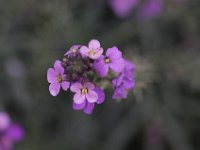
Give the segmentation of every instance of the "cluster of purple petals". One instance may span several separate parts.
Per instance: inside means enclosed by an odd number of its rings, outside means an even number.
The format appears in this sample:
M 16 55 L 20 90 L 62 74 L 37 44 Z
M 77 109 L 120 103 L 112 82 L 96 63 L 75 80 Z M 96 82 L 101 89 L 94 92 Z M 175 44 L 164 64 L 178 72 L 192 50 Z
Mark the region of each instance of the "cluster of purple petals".
M 116 15 L 117 17 L 121 18 L 125 18 L 130 15 L 133 10 L 133 9 L 137 7 L 137 11 L 136 14 L 138 20 L 142 21 L 147 20 L 158 17 L 159 16 L 162 14 L 163 8 L 164 0 L 143 0 L 145 1 L 139 0 L 108 0 L 110 6 L 113 11 Z M 174 0 L 175 2 L 180 3 L 185 1 L 187 0 Z
M 138 12 L 138 16 L 137 16 L 139 20 L 144 21 L 144 20 L 148 20 L 152 18 L 156 18 L 156 17 L 160 16 L 163 10 L 163 0 L 149 0 L 141 6 Z
M 47 80 L 50 84 L 49 86 L 49 90 L 52 96 L 57 96 L 61 88 L 65 91 L 69 90 L 74 93 L 72 106 L 74 110 L 83 110 L 87 114 L 91 114 L 96 104 L 102 104 L 105 99 L 105 93 L 103 88 L 99 86 L 101 81 L 95 82 L 98 78 L 101 80 L 108 79 L 110 70 L 116 74 L 117 74 L 113 80 L 112 84 L 115 90 L 112 98 L 115 99 L 127 98 L 127 92 L 134 87 L 134 64 L 129 61 L 124 59 L 120 50 L 115 46 L 108 48 L 104 55 L 103 53 L 104 51 L 100 44 L 99 40 L 92 39 L 88 44 L 88 46 L 82 45 L 73 45 L 64 55 L 63 60 L 56 60 L 53 68 L 49 68 L 47 72 Z
M 7 113 L 3 112 L 0 112 L 0 150 L 12 150 L 15 142 L 20 142 L 24 137 L 24 132 L 23 128 L 19 124 L 13 123 L 11 122 L 10 118 Z
M 127 98 L 127 92 L 132 89 L 135 85 L 134 75 L 134 71 L 135 67 L 134 64 L 129 61 L 126 60 L 125 62 L 125 66 L 123 70 L 117 77 L 112 80 L 112 84 L 114 85 L 115 89 L 114 93 L 112 98 L 114 99 L 123 98 Z
M 139 0 L 109 0 L 109 3 L 112 9 L 116 15 L 120 18 L 125 18 L 128 14 L 129 16 L 129 14 L 132 10 L 134 8 L 138 5 Z

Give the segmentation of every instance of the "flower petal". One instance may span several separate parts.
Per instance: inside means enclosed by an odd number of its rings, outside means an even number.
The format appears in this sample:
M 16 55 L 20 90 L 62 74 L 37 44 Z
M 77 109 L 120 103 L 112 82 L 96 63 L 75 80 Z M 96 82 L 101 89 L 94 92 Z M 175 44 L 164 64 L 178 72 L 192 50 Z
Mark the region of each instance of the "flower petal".
M 76 54 L 76 52 L 75 51 L 77 51 L 78 52 L 80 47 L 81 47 L 81 45 L 74 45 L 70 47 L 70 49 L 65 54 L 64 56 L 67 56 L 69 54 L 73 53 Z M 75 51 L 74 51 L 75 50 Z
M 133 80 L 129 80 L 125 78 L 124 79 L 124 87 L 129 90 L 133 88 L 135 85 L 135 81 Z
M 19 141 L 23 139 L 24 137 L 24 132 L 23 128 L 19 125 L 18 124 L 15 124 L 11 125 L 11 126 L 7 131 L 4 136 L 8 139 L 14 141 Z
M 93 103 L 97 101 L 98 97 L 97 93 L 95 91 L 91 90 L 90 89 L 86 95 L 87 101 L 91 103 Z
M 10 118 L 8 114 L 3 112 L 0 112 L 0 132 L 7 129 L 10 125 L 10 122 L 11 124 Z
M 60 74 L 63 74 L 64 73 L 64 69 L 61 63 L 61 61 L 57 60 L 56 60 L 54 64 L 54 67 L 56 71 Z
M 112 80 L 112 83 L 114 87 L 117 87 L 121 85 L 123 81 L 124 76 L 123 73 L 121 74 L 117 77 Z
M 70 49 L 63 55 L 66 56 L 72 53 L 71 49 Z
M 85 95 L 81 94 L 81 92 L 77 92 L 74 96 L 73 99 L 74 103 L 79 104 L 80 104 L 84 103 L 85 99 Z
M 125 60 L 124 59 L 125 63 L 124 72 L 123 70 L 125 78 L 130 79 L 128 80 L 133 80 L 134 78 L 134 72 L 135 66 L 132 62 Z
M 125 67 L 126 65 L 125 70 L 133 70 L 135 67 L 135 65 L 130 61 L 124 59 L 125 63 Z
M 99 77 L 105 77 L 107 75 L 109 67 L 107 66 L 109 65 L 104 62 L 104 56 L 102 60 L 102 56 L 99 60 L 95 61 L 94 65 L 93 66 L 93 67 L 95 71 Z
M 67 91 L 68 87 L 69 89 L 70 84 L 71 83 L 67 81 L 63 81 L 61 84 L 62 89 L 66 91 Z
M 124 77 L 130 80 L 133 80 L 134 78 L 134 70 L 130 70 L 128 71 L 124 71 Z
M 52 96 L 57 96 L 60 90 L 60 83 L 58 83 L 54 82 L 56 83 L 51 83 L 49 87 L 49 90 Z
M 81 104 L 77 104 L 73 102 L 73 109 L 76 110 L 81 110 L 86 106 L 86 102 L 88 101 L 85 101 Z
M 13 141 L 10 140 L 6 138 L 2 138 L 1 141 L 0 150 L 12 150 L 13 149 L 13 145 L 14 145 Z
M 84 82 L 84 87 L 85 87 L 89 90 L 91 90 L 95 88 L 95 85 L 90 82 L 86 82 L 85 84 Z
M 98 98 L 96 102 L 98 104 L 99 104 L 103 103 L 105 99 L 105 93 L 103 89 L 97 87 L 93 90 L 97 93 L 98 97 Z
M 123 58 L 121 58 L 117 60 L 112 60 L 110 64 L 109 65 L 112 70 L 117 73 L 119 73 L 123 71 L 124 67 L 124 62 Z
M 88 45 L 89 49 L 95 49 L 100 48 L 100 42 L 97 40 L 94 39 L 90 41 Z
M 106 54 L 106 56 L 110 58 L 112 60 L 110 61 L 122 58 L 122 52 L 120 51 L 119 50 L 116 46 L 111 47 L 113 48 L 108 48 Z
M 97 59 L 101 56 L 103 52 L 103 48 L 100 48 L 96 49 L 94 54 L 90 54 L 89 57 L 92 59 Z
M 147 1 L 141 5 L 137 15 L 137 18 L 141 21 L 145 21 L 150 19 L 155 18 L 161 15 L 161 14 L 163 10 L 163 1 L 159 0 L 149 0 Z
M 57 77 L 58 73 L 52 68 L 49 68 L 47 72 L 47 79 L 49 83 L 57 82 Z
M 83 57 L 84 55 L 84 57 L 89 55 L 89 51 L 88 47 L 84 46 L 83 45 L 80 49 L 80 52 Z
M 130 10 L 132 10 L 137 6 L 140 1 L 141 0 L 110 0 L 108 1 L 111 7 L 111 8 L 117 16 L 118 17 L 122 19 L 123 19 L 130 15 L 132 11 Z
M 83 86 L 82 85 L 80 82 L 76 82 L 72 84 L 70 88 L 71 91 L 75 93 L 80 91 Z
M 121 84 L 121 86 L 116 88 L 112 97 L 112 99 L 116 99 L 127 98 L 127 92 L 125 88 L 125 86 L 124 88 Z
M 85 109 L 84 107 L 84 112 L 87 114 L 91 114 L 93 112 L 94 106 L 96 104 L 87 102 Z

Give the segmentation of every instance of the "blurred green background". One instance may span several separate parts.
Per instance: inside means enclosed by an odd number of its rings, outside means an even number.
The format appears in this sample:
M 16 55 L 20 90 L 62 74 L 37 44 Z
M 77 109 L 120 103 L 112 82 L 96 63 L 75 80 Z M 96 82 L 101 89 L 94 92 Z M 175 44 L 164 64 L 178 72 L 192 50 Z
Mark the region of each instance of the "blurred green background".
M 189 0 L 181 4 L 176 4 L 171 0 L 164 0 L 164 6 L 162 14 L 156 18 L 145 21 L 138 21 L 134 15 L 123 19 L 118 18 L 112 11 L 107 0 L 6 0 L 0 0 L 0 66 L 1 70 L 0 77 L 0 110 L 8 112 L 14 121 L 22 124 L 26 131 L 26 138 L 22 142 L 17 144 L 15 149 L 19 150 L 97 150 L 200 150 L 200 144 L 200 0 Z M 117 102 L 111 99 L 113 90 L 107 90 L 105 103 L 94 108 L 93 114 L 89 116 L 80 111 L 73 111 L 72 106 L 72 94 L 68 92 L 61 92 L 58 97 L 53 97 L 49 94 L 46 76 L 47 69 L 52 66 L 56 59 L 62 59 L 64 52 L 73 44 L 87 44 L 89 39 L 97 38 L 105 49 L 114 45 L 118 46 L 126 58 L 133 61 L 136 65 L 136 86 L 130 93 L 128 99 Z

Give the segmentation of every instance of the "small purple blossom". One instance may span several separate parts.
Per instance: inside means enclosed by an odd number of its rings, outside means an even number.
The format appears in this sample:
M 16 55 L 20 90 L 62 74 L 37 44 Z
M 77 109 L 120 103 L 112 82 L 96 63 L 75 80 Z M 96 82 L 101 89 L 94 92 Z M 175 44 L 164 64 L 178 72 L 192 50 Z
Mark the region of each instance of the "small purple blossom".
M 97 93 L 98 97 L 97 101 L 95 102 L 98 104 L 102 104 L 104 102 L 105 98 L 105 93 L 103 89 L 99 87 L 95 87 L 94 91 Z
M 116 15 L 120 18 L 124 18 L 128 16 L 134 7 L 136 7 L 139 1 L 137 0 L 109 0 L 109 3 L 112 9 Z
M 1 112 L 0 113 L 0 131 L 4 130 L 8 128 L 10 124 L 10 119 L 7 113 Z
M 69 50 L 66 52 L 64 56 L 71 55 L 73 55 L 74 56 L 78 54 L 79 50 L 82 45 L 74 45 L 72 46 L 71 46 Z
M 100 46 L 100 42 L 97 40 L 94 39 L 90 41 L 88 45 L 88 48 L 87 46 L 83 46 L 80 48 L 80 52 L 83 56 L 87 56 L 92 59 L 96 59 L 100 57 L 101 56 L 103 52 L 103 48 Z
M 95 87 L 94 84 L 90 83 L 91 82 L 87 82 L 83 84 L 79 83 L 81 82 L 75 82 L 77 83 L 73 83 L 70 88 L 71 91 L 77 94 L 74 95 L 73 101 L 74 99 L 74 103 L 79 104 L 85 103 L 83 102 L 87 100 L 90 103 L 95 103 L 97 101 L 98 97 L 97 93 L 94 91 Z
M 8 129 L 4 136 L 6 136 L 4 137 L 13 141 L 17 141 L 15 142 L 21 141 L 24 137 L 24 131 L 22 127 L 18 124 L 12 124 Z
M 10 118 L 6 113 L 2 112 L 0 112 L 0 126 L 2 127 L 3 126 L 6 128 L 2 128 L 1 127 L 0 134 L 0 150 L 12 150 L 13 147 L 15 142 L 20 142 L 24 137 L 24 131 L 22 127 L 18 124 L 15 124 L 11 123 Z M 5 127 L 5 123 L 6 121 L 6 125 Z
M 92 113 L 95 106 L 95 103 L 91 103 L 85 100 L 82 104 L 75 104 L 77 103 L 73 102 L 73 109 L 76 110 L 83 110 L 86 114 L 90 114 Z M 94 90 L 97 94 L 98 96 L 98 100 L 97 98 L 96 104 L 102 104 L 104 102 L 105 98 L 105 94 L 104 90 L 98 87 L 95 87 Z
M 85 101 L 81 104 L 77 104 L 73 102 L 73 109 L 76 110 L 83 110 L 87 115 L 88 113 L 88 115 L 92 113 L 95 105 L 95 103 L 90 103 L 87 101 Z
M 49 68 L 47 72 L 47 79 L 50 84 L 49 89 L 51 95 L 56 96 L 59 92 L 61 87 L 66 91 L 69 87 L 71 92 L 75 93 L 73 97 L 73 110 L 83 110 L 86 114 L 90 114 L 93 112 L 95 105 L 102 104 L 105 100 L 105 95 L 104 88 L 100 88 L 104 85 L 101 82 L 103 76 L 109 81 L 113 75 L 115 78 L 115 74 L 111 74 L 107 76 L 109 69 L 118 74 L 118 76 L 112 82 L 115 89 L 113 99 L 118 98 L 127 98 L 127 91 L 134 87 L 134 80 L 133 75 L 134 71 L 134 67 L 132 63 L 124 60 L 122 56 L 122 52 L 115 46 L 108 48 L 105 55 L 103 55 L 103 49 L 100 45 L 99 41 L 94 39 L 89 42 L 88 47 L 83 45 L 74 45 L 66 52 L 62 61 L 57 60 L 54 64 L 54 68 Z
M 109 3 L 112 9 L 116 15 L 120 18 L 124 18 L 130 15 L 132 10 L 137 7 L 138 8 L 138 12 L 136 13 L 139 20 L 144 21 L 142 20 L 147 20 L 158 16 L 160 15 L 163 9 L 162 4 L 163 6 L 163 0 L 146 0 L 143 2 L 142 2 L 138 0 L 109 0 Z
M 95 60 L 94 67 L 93 65 L 95 72 L 96 70 L 97 75 L 101 77 L 105 77 L 108 73 L 110 67 L 114 72 L 118 73 L 121 72 L 124 68 L 124 60 L 123 60 L 121 51 L 119 51 L 119 49 L 115 46 L 111 48 L 108 48 L 107 53 L 106 51 L 106 56 L 101 56 L 96 62 Z
M 134 16 L 135 14 L 137 20 L 141 21 L 145 21 L 159 17 L 163 13 L 164 7 L 164 0 L 108 0 L 108 3 L 115 14 L 118 17 L 122 19 L 127 18 L 125 17 Z M 188 0 L 171 0 L 174 1 L 176 3 L 181 4 L 187 1 Z
M 147 0 L 140 8 L 138 12 L 138 19 L 142 21 L 147 20 L 160 16 L 162 12 L 163 8 L 163 0 Z
M 70 82 L 66 81 L 65 75 L 64 72 L 64 68 L 62 66 L 61 62 L 57 60 L 56 62 L 55 60 L 54 66 L 54 70 L 53 68 L 49 68 L 47 72 L 47 79 L 50 84 L 49 89 L 49 90 L 51 94 L 51 95 L 55 96 L 59 93 L 61 86 L 62 88 L 62 89 L 66 91 L 69 88 Z
M 126 88 L 122 85 L 118 85 L 120 86 L 116 87 L 114 93 L 112 97 L 114 99 L 123 99 L 121 98 L 126 99 L 127 97 L 127 92 Z
M 112 98 L 114 99 L 123 98 L 127 98 L 127 91 L 131 89 L 135 86 L 134 75 L 134 64 L 126 60 L 125 61 L 125 66 L 123 72 L 120 73 L 118 77 L 114 78 L 112 81 L 112 83 L 115 88 L 115 90 Z

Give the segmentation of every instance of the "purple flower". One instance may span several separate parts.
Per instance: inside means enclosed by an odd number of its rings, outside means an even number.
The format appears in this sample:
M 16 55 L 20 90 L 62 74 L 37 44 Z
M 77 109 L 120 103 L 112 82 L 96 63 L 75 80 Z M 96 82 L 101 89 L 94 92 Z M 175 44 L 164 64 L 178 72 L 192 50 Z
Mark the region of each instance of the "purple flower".
M 6 123 L 6 128 L 1 128 L 0 133 L 0 150 L 11 150 L 13 147 L 14 142 L 18 142 L 22 140 L 24 137 L 24 131 L 22 127 L 20 125 L 16 124 L 12 124 L 10 121 L 10 120 L 9 116 L 5 113 L 1 112 L 0 115 L 0 126 L 5 126 L 5 121 Z M 4 122 L 1 122 L 2 121 Z
M 69 50 L 66 52 L 64 56 L 71 55 L 75 56 L 79 51 L 79 50 L 82 45 L 75 45 L 71 46 Z
M 10 124 L 10 119 L 7 113 L 0 112 L 0 132 L 8 128 Z
M 96 59 L 100 57 L 101 56 L 103 52 L 103 48 L 100 46 L 100 42 L 98 40 L 94 40 L 94 39 L 90 41 L 88 45 L 88 47 L 84 46 L 83 45 L 80 49 L 80 54 L 81 52 L 82 56 L 87 56 L 92 59 Z
M 85 100 L 82 104 L 75 104 L 77 103 L 73 102 L 73 109 L 76 110 L 82 110 L 87 114 L 91 114 L 93 111 L 95 104 L 96 103 L 91 103 Z M 98 96 L 98 98 L 96 102 L 97 104 L 101 104 L 103 103 L 105 99 L 105 95 L 104 90 L 98 87 L 95 87 L 94 90 L 97 94 Z
M 51 94 L 51 95 L 55 96 L 59 93 L 61 86 L 62 88 L 62 89 L 66 91 L 69 88 L 70 82 L 66 81 L 64 73 L 64 68 L 62 66 L 61 61 L 57 61 L 59 60 L 55 61 L 54 66 L 54 70 L 53 68 L 49 68 L 47 72 L 47 79 L 50 84 L 49 89 L 49 90 Z
M 6 138 L 13 141 L 17 142 L 21 141 L 24 137 L 24 131 L 22 127 L 18 124 L 12 124 L 5 133 L 4 136 L 4 138 Z
M 108 73 L 109 68 L 111 68 L 114 72 L 119 73 L 122 71 L 123 71 L 124 67 L 124 59 L 122 58 L 122 54 L 117 47 L 113 46 L 115 47 L 109 48 L 108 49 L 106 53 L 106 56 L 102 56 L 97 60 L 95 62 L 93 67 L 99 77 L 105 77 Z
M 98 104 L 102 104 L 104 102 L 105 98 L 105 93 L 103 89 L 99 87 L 95 87 L 94 91 L 97 93 L 98 97 L 97 101 L 95 102 Z
M 90 83 L 91 82 L 87 82 L 83 84 L 79 83 L 81 82 L 75 82 L 77 83 L 73 83 L 70 88 L 71 91 L 75 93 L 76 93 L 73 98 L 74 102 L 74 103 L 78 104 L 82 104 L 87 100 L 89 103 L 93 103 L 97 102 L 98 96 L 97 94 L 94 90 L 95 88 L 94 84 Z
M 138 19 L 142 21 L 145 20 L 146 20 L 160 16 L 162 12 L 163 8 L 163 0 L 146 0 L 148 1 L 144 3 L 139 9 L 138 15 Z
M 96 103 L 89 103 L 89 102 L 85 100 L 82 104 L 75 104 L 77 103 L 73 102 L 73 109 L 76 110 L 82 110 L 87 114 L 91 114 L 93 111 L 95 104 Z
M 134 64 L 126 60 L 125 61 L 125 66 L 123 72 L 120 73 L 118 77 L 114 78 L 112 81 L 112 83 L 115 88 L 115 90 L 112 98 L 114 99 L 123 98 L 127 98 L 127 90 L 129 90 L 133 88 L 135 84 L 134 77 Z
M 134 87 L 135 82 L 133 76 L 134 71 L 134 67 L 132 63 L 123 59 L 121 51 L 115 46 L 108 48 L 105 55 L 102 55 L 103 49 L 100 44 L 101 43 L 97 40 L 94 39 L 89 41 L 88 47 L 80 45 L 74 45 L 66 52 L 62 61 L 57 60 L 54 64 L 54 68 L 49 68 L 47 72 L 47 79 L 50 84 L 49 89 L 51 95 L 56 96 L 59 92 L 61 88 L 66 91 L 70 87 L 70 91 L 74 93 L 73 100 L 73 110 L 83 110 L 87 114 L 92 114 L 95 105 L 104 103 L 105 97 L 105 93 L 103 89 L 94 85 L 98 85 L 100 84 L 95 82 L 101 81 L 97 77 L 105 77 L 109 80 L 113 76 L 117 77 L 111 81 L 115 89 L 114 93 L 113 98 L 126 98 L 128 90 Z M 114 73 L 107 75 L 110 68 Z M 0 129 L 6 127 L 6 122 L 0 127 Z M 118 77 L 115 76 L 117 72 Z
M 137 6 L 138 2 L 138 0 L 109 0 L 109 3 L 112 9 L 116 15 L 120 18 L 124 18 L 128 16 L 133 8 L 136 6 Z
M 123 85 L 119 85 L 121 86 L 116 87 L 114 93 L 112 97 L 112 99 L 119 99 L 123 98 L 126 99 L 127 97 L 127 90 L 126 89 Z

